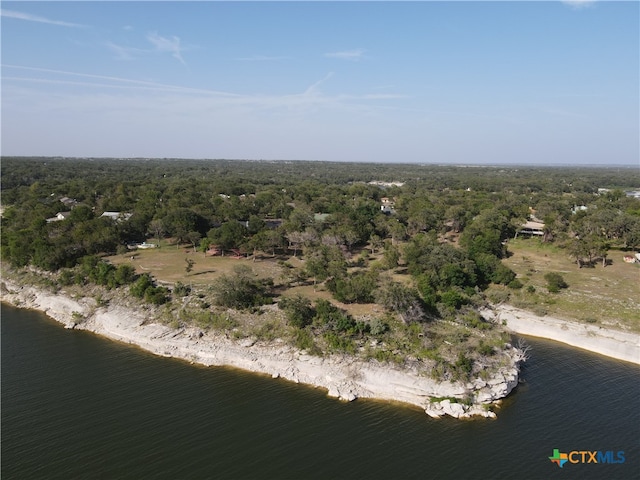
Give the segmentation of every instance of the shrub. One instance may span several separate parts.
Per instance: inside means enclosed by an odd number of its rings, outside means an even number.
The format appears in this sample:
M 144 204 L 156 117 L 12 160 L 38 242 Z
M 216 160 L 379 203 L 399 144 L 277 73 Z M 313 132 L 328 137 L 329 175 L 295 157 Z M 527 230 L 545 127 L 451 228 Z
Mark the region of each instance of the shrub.
M 275 340 L 278 336 L 278 326 L 275 322 L 271 321 L 267 321 L 261 325 L 258 329 L 254 331 L 254 335 L 260 340 L 271 341 Z
M 478 347 L 478 353 L 484 356 L 491 356 L 495 354 L 495 352 L 494 347 L 488 344 L 486 344 L 481 340 Z
M 168 295 L 169 292 L 167 288 L 159 286 L 157 287 L 149 287 L 145 290 L 144 297 L 145 301 L 157 305 L 161 305 L 165 303 L 169 300 Z
M 501 263 L 498 263 L 492 275 L 491 279 L 493 283 L 500 284 L 510 285 L 511 282 L 515 281 L 517 275 L 513 271 Z
M 389 328 L 388 324 L 381 319 L 376 317 L 370 321 L 369 325 L 370 333 L 376 336 L 384 334 Z
M 120 264 L 115 270 L 113 274 L 113 284 L 116 286 L 126 285 L 132 283 L 136 278 L 135 268 L 131 265 L 127 264 Z
M 143 298 L 145 294 L 146 289 L 153 286 L 153 281 L 150 275 L 146 273 L 144 273 L 131 285 L 130 289 L 130 293 L 135 297 L 139 298 Z
M 313 320 L 317 325 L 327 325 L 333 329 L 337 323 L 345 314 L 337 307 L 327 300 L 319 299 L 315 305 L 315 309 L 316 313 Z
M 544 278 L 547 282 L 547 288 L 549 292 L 554 293 L 558 293 L 562 289 L 568 288 L 568 285 L 563 278 L 559 273 L 549 272 L 544 275 Z
M 336 322 L 334 328 L 337 332 L 347 332 L 351 333 L 355 326 L 356 325 L 353 319 L 349 315 L 343 314 L 338 317 Z
M 300 295 L 293 297 L 285 297 L 281 298 L 278 304 L 281 309 L 285 311 L 289 324 L 297 328 L 303 328 L 310 324 L 315 314 L 315 311 L 312 307 L 309 299 Z
M 189 295 L 191 290 L 189 286 L 184 284 L 181 282 L 176 282 L 176 283 L 173 290 L 173 294 L 178 297 L 184 297 Z
M 513 279 L 515 280 L 510 281 L 507 286 L 512 289 L 521 289 L 523 286 L 522 282 L 521 282 L 517 279 Z
M 165 303 L 169 300 L 168 295 L 169 292 L 167 288 L 163 287 L 156 287 L 151 276 L 146 273 L 140 276 L 130 287 L 130 292 L 134 297 L 143 298 L 148 302 L 156 305 L 160 305 Z
M 400 283 L 391 281 L 385 284 L 377 290 L 376 297 L 376 301 L 389 311 L 398 314 L 404 323 L 409 323 L 422 321 L 426 320 L 424 304 L 417 291 L 414 290 Z
M 352 339 L 348 337 L 340 335 L 334 332 L 328 332 L 323 336 L 327 342 L 329 351 L 336 352 L 354 354 L 355 352 L 355 345 Z
M 459 309 L 464 304 L 468 303 L 468 299 L 462 294 L 455 290 L 448 290 L 441 294 L 440 300 L 445 306 L 450 307 L 455 309 Z
M 375 300 L 373 293 L 377 285 L 377 280 L 374 275 L 362 273 L 358 273 L 348 277 L 332 278 L 327 283 L 327 287 L 337 300 L 346 303 L 371 303 Z
M 391 363 L 402 364 L 404 358 L 400 355 L 388 350 L 382 349 L 375 349 L 369 348 L 366 353 L 366 358 L 372 358 L 382 363 Z
M 476 328 L 480 330 L 486 330 L 492 327 L 491 323 L 486 322 L 482 316 L 478 312 L 474 311 L 470 311 L 461 317 L 462 323 L 472 328 Z
M 227 314 L 220 314 L 212 313 L 210 317 L 210 323 L 212 328 L 220 330 L 230 330 L 235 328 L 239 326 L 239 322 L 234 318 Z
M 320 354 L 320 350 L 317 346 L 314 341 L 313 335 L 306 329 L 298 329 L 294 332 L 293 339 L 293 343 L 298 349 L 307 351 L 307 353 L 314 355 Z
M 61 285 L 64 286 L 68 286 L 73 284 L 75 279 L 75 277 L 71 269 L 63 269 L 60 274 L 60 276 L 59 280 Z
M 465 379 L 471 374 L 473 367 L 473 360 L 465 355 L 464 353 L 460 352 L 456 361 L 454 365 L 456 373 L 458 378 Z

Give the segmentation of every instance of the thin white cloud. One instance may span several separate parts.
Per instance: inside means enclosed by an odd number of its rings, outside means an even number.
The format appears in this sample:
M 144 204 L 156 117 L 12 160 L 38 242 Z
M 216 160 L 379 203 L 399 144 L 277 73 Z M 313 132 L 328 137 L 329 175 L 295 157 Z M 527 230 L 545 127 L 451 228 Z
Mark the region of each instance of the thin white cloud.
M 128 47 L 116 44 L 112 42 L 107 42 L 105 45 L 115 54 L 115 58 L 119 60 L 132 60 L 141 54 L 148 53 L 148 51 L 132 47 Z
M 116 88 L 120 83 L 136 85 L 155 90 L 177 91 L 178 92 L 204 94 L 235 97 L 241 96 L 236 94 L 214 90 L 200 89 L 165 84 L 154 82 L 145 81 L 109 76 L 90 74 L 61 70 L 6 64 L 0 65 L 4 69 L 14 69 L 23 70 L 67 76 L 71 76 L 92 79 L 116 82 L 112 87 Z M 33 79 L 36 81 L 43 81 L 48 80 L 49 83 L 64 82 L 56 79 Z M 97 85 L 86 81 L 85 86 L 95 86 Z M 3 80 L 11 78 L 3 76 Z
M 121 60 L 133 60 L 141 56 L 150 55 L 156 53 L 169 53 L 181 63 L 186 66 L 182 53 L 185 49 L 181 44 L 180 38 L 176 36 L 168 37 L 164 37 L 154 32 L 147 34 L 146 39 L 152 46 L 151 48 L 143 48 L 120 45 L 110 41 L 104 44 L 114 53 L 116 59 Z
M 0 16 L 10 18 L 33 22 L 42 23 L 53 25 L 76 28 L 87 28 L 87 25 L 78 24 L 64 21 L 54 20 L 39 16 L 27 13 L 10 10 L 0 9 Z
M 188 116 L 192 113 L 200 112 L 204 115 L 220 115 L 239 116 L 243 118 L 263 117 L 267 115 L 278 115 L 282 118 L 303 119 L 324 112 L 339 111 L 369 115 L 390 108 L 398 108 L 394 101 L 408 98 L 404 95 L 375 93 L 357 94 L 326 94 L 321 91 L 320 86 L 334 76 L 331 72 L 312 84 L 301 93 L 279 94 L 238 94 L 203 88 L 195 88 L 124 78 L 34 67 L 2 64 L 4 96 L 25 107 L 41 103 L 40 109 L 49 111 L 59 108 L 63 104 L 73 111 L 72 105 L 83 111 L 105 105 L 105 112 L 122 108 L 139 109 L 143 111 L 171 111 L 179 116 Z M 38 73 L 33 75 L 6 75 L 12 70 Z M 34 98 L 42 98 L 41 102 L 34 102 Z M 70 91 L 63 87 L 73 87 Z
M 318 87 L 323 83 L 330 79 L 334 74 L 333 72 L 329 72 L 326 76 L 321 79 L 317 81 L 307 88 L 303 94 L 304 96 L 316 95 L 320 92 L 318 92 Z
M 593 6 L 596 2 L 596 0 L 561 0 L 562 3 L 569 6 L 574 9 L 580 9 L 587 8 Z
M 341 59 L 355 61 L 357 61 L 365 57 L 364 56 L 365 50 L 360 48 L 357 49 L 326 53 L 324 55 L 325 57 Z
M 152 43 L 156 51 L 169 53 L 184 65 L 187 65 L 182 56 L 182 52 L 183 50 L 180 43 L 180 38 L 176 36 L 169 37 L 164 37 L 154 32 L 147 34 L 147 40 Z

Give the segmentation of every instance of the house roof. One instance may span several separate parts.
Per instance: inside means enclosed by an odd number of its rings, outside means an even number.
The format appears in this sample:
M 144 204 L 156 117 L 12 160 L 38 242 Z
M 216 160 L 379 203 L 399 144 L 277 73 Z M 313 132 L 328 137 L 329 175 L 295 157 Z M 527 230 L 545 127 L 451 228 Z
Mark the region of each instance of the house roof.
M 531 221 L 527 221 L 526 223 L 522 225 L 522 228 L 526 229 L 539 230 L 543 230 L 545 226 L 545 224 L 540 222 Z
M 46 219 L 47 224 L 48 223 L 54 222 L 66 219 L 70 216 L 71 212 L 67 211 L 68 212 L 59 212 L 53 217 Z
M 114 220 L 128 220 L 132 215 L 131 213 L 127 213 L 112 211 L 106 211 L 102 213 L 101 217 L 108 217 Z

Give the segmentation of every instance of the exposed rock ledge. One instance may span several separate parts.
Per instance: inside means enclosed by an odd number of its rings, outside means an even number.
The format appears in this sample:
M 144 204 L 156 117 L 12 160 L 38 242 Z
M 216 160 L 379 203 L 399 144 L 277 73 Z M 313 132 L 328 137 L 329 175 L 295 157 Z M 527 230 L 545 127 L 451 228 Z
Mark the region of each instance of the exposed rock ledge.
M 423 408 L 428 415 L 435 417 L 447 415 L 457 418 L 465 418 L 473 416 L 496 417 L 487 407 L 509 394 L 518 383 L 519 367 L 519 351 L 513 347 L 504 355 L 510 355 L 509 365 L 486 381 L 479 379 L 467 384 L 435 381 L 414 371 L 372 361 L 365 361 L 344 356 L 317 357 L 308 355 L 282 343 L 262 344 L 246 340 L 234 341 L 218 334 L 206 333 L 195 327 L 176 330 L 154 322 L 141 312 L 118 306 L 98 308 L 92 298 L 73 299 L 62 295 L 55 295 L 30 286 L 19 286 L 6 281 L 2 286 L 2 301 L 21 308 L 29 308 L 41 311 L 67 327 L 86 330 L 119 341 L 136 345 L 155 354 L 183 359 L 208 366 L 230 366 L 327 389 L 329 396 L 351 401 L 357 398 L 373 398 L 410 404 Z
M 617 331 L 597 326 L 564 320 L 548 316 L 541 317 L 525 310 L 506 305 L 500 305 L 493 308 L 496 310 L 482 312 L 485 317 L 492 318 L 504 323 L 511 332 L 559 341 L 565 344 L 624 361 L 640 364 L 640 335 L 630 332 Z

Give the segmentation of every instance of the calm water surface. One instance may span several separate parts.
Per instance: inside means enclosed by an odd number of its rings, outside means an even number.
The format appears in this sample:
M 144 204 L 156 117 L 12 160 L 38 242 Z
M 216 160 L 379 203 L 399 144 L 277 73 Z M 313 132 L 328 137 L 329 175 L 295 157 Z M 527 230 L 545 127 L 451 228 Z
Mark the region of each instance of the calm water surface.
M 66 330 L 39 313 L 2 306 L 1 479 L 242 479 L 246 478 L 267 479 L 387 479 L 418 478 L 441 479 L 640 479 L 640 367 L 548 342 L 528 339 L 533 348 L 532 357 L 523 370 L 524 383 L 507 400 L 495 420 L 431 419 L 418 409 L 372 401 L 345 403 L 327 398 L 324 391 L 230 369 L 197 367 L 181 361 L 153 356 L 131 346 L 111 342 L 86 332 Z M 625 451 L 625 464 L 567 464 L 562 470 L 548 460 L 554 447 L 565 453 L 574 450 Z

